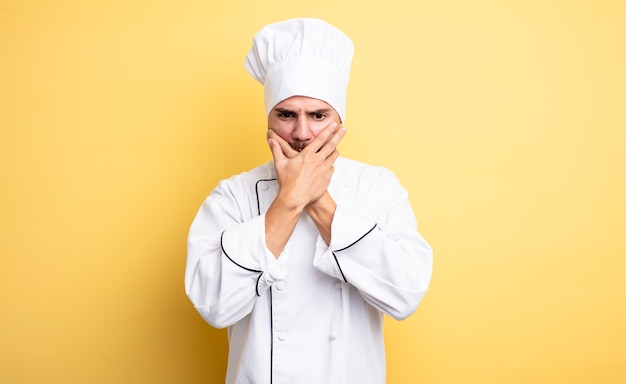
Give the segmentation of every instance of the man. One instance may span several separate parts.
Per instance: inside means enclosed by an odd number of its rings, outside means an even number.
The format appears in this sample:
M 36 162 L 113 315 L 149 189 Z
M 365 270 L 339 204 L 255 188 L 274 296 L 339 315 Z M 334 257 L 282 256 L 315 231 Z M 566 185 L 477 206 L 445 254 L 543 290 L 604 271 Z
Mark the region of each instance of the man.
M 391 171 L 340 157 L 336 148 L 346 131 L 342 123 L 345 119 L 346 93 L 353 48 L 351 40 L 336 28 L 323 21 L 314 19 L 295 19 L 269 25 L 258 32 L 246 60 L 246 69 L 264 85 L 269 144 L 273 157 L 272 162 L 222 181 L 203 203 L 190 229 L 185 281 L 187 294 L 203 318 L 214 327 L 228 327 L 230 349 L 226 383 L 350 384 L 385 383 L 385 358 L 383 340 L 383 314 L 402 320 L 415 311 L 429 285 L 432 265 L 432 250 L 416 230 L 417 225 L 405 191 Z

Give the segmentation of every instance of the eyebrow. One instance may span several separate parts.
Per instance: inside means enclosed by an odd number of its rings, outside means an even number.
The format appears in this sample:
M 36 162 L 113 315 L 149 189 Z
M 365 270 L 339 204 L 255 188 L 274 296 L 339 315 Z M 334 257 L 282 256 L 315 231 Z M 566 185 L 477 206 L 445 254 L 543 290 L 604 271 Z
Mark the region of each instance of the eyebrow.
M 322 108 L 314 110 L 305 112 L 307 114 L 327 113 L 330 111 L 330 108 Z M 280 113 L 287 113 L 285 112 L 297 114 L 295 113 L 298 113 L 291 109 L 279 107 L 274 109 L 276 111 Z
M 330 108 L 320 108 L 322 109 L 318 109 L 310 112 L 309 113 L 313 114 L 322 113 L 326 113 L 330 112 Z

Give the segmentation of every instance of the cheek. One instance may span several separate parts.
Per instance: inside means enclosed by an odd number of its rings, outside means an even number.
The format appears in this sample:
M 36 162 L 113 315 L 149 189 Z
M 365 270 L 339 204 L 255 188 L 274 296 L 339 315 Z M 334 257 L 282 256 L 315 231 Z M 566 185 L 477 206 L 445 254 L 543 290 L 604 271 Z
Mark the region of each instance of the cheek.
M 337 124 L 341 124 L 340 120 L 337 118 L 335 119 L 326 119 L 323 121 L 316 121 L 311 124 L 311 128 L 313 132 L 314 137 L 317 137 L 321 131 L 322 131 L 329 125 L 333 122 L 336 122 Z
M 290 141 L 290 132 L 292 132 L 290 125 L 286 122 L 278 120 L 274 120 L 276 121 L 269 121 L 268 123 L 268 127 L 269 129 L 273 129 L 280 137 L 286 141 Z
M 316 123 L 312 128 L 313 136 L 316 137 L 321 133 L 326 126 L 326 124 Z
M 313 132 L 313 136 L 316 137 L 325 129 L 330 123 L 329 121 L 316 121 L 315 123 L 311 124 L 311 129 Z

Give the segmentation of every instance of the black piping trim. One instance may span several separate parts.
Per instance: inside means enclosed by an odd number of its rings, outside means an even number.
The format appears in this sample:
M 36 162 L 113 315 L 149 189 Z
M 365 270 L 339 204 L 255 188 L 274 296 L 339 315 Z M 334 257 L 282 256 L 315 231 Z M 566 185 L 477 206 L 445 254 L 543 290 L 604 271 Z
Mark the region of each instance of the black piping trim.
M 269 179 L 259 179 L 255 184 L 255 189 L 257 201 L 257 207 L 258 215 L 261 215 L 260 203 L 258 185 L 259 187 L 259 183 L 263 181 L 273 181 L 277 180 L 276 178 L 273 178 Z
M 273 382 L 273 355 L 274 351 L 273 349 L 274 339 L 273 334 L 274 336 L 273 327 L 273 312 L 272 301 L 273 303 L 272 296 L 272 288 L 270 285 L 269 289 L 270 303 L 270 384 L 274 383 Z
M 338 250 L 332 251 L 332 254 L 338 267 L 344 282 L 348 283 L 348 282 L 345 276 L 339 263 L 336 255 L 335 252 L 339 252 L 345 250 L 349 248 L 361 240 L 370 233 L 377 227 L 377 224 L 376 224 L 358 239 L 351 244 L 343 248 Z
M 259 288 L 259 283 L 260 279 L 263 274 L 263 272 L 261 272 L 258 277 L 257 279 L 256 286 L 255 291 L 256 289 L 256 294 L 259 298 L 260 297 Z
M 377 224 L 376 224 L 362 236 L 351 244 L 341 249 L 333 251 L 334 252 L 339 252 L 351 247 L 361 240 L 370 233 L 377 227 Z
M 274 352 L 273 348 L 274 344 L 273 319 L 272 296 L 272 288 L 270 285 L 269 289 L 270 305 L 270 384 L 274 383 L 273 382 L 273 356 Z M 274 181 L 278 179 L 272 178 L 270 179 L 259 179 L 255 184 L 255 188 L 257 203 L 257 210 L 259 217 L 261 214 L 260 202 L 259 193 L 259 183 L 263 181 Z M 257 282 L 257 296 L 260 296 L 258 290 L 258 283 L 262 274 L 262 271 Z
M 220 240 L 220 244 L 222 251 L 227 258 L 234 264 L 245 270 L 252 272 L 256 272 L 260 274 L 259 275 L 256 282 L 255 291 L 257 296 L 260 296 L 259 289 L 259 283 L 260 279 L 263 274 L 263 271 L 253 269 L 245 267 L 240 264 L 236 262 L 228 255 L 223 246 L 223 238 L 224 232 L 222 232 Z
M 347 283 L 348 282 L 343 272 L 336 256 L 334 252 L 332 252 L 333 256 L 338 267 L 340 271 L 342 277 L 344 281 L 345 282 Z
M 245 267 L 241 265 L 236 262 L 228 255 L 223 246 L 223 236 L 225 231 L 223 231 L 221 235 L 220 241 L 220 245 L 223 252 L 226 257 L 233 263 L 243 269 L 252 272 L 263 273 L 263 271 L 253 269 Z

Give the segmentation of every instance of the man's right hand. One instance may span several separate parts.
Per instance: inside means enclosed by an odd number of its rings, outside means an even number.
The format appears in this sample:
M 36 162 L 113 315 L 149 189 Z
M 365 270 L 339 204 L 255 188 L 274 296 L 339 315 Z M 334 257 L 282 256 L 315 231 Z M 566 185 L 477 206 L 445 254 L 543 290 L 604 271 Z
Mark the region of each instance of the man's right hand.
M 265 215 L 265 239 L 268 249 L 278 258 L 294 230 L 301 213 L 308 207 L 313 207 L 317 209 L 309 209 L 313 214 L 309 214 L 316 224 L 325 241 L 330 243 L 330 227 L 336 206 L 327 191 L 334 169 L 333 165 L 339 154 L 336 147 L 345 133 L 345 129 L 339 123 L 332 123 L 321 131 L 319 135 L 300 152 L 295 151 L 290 145 L 272 130 L 268 131 L 268 141 L 273 155 L 275 168 L 280 189 L 277 196 L 270 206 Z
M 301 151 L 297 152 L 283 139 L 270 129 L 268 133 L 268 140 L 272 153 L 280 189 L 277 199 L 281 200 L 285 207 L 301 212 L 306 206 L 316 201 L 325 193 L 330 181 L 334 168 L 333 164 L 339 155 L 336 147 L 345 134 L 345 130 L 341 124 L 333 122 L 321 131 L 316 138 Z

